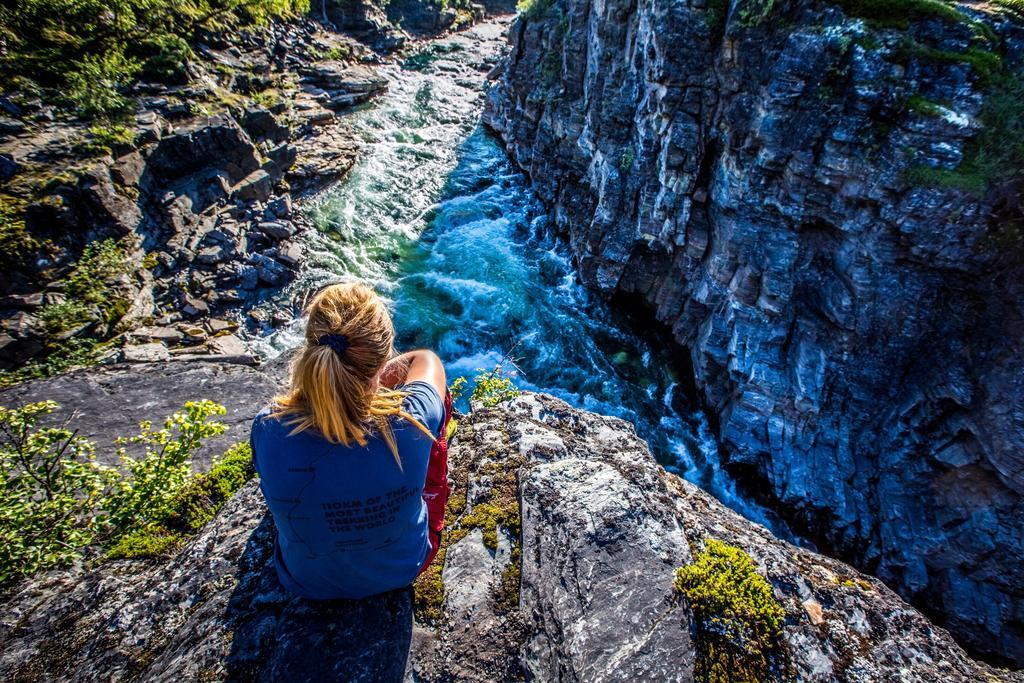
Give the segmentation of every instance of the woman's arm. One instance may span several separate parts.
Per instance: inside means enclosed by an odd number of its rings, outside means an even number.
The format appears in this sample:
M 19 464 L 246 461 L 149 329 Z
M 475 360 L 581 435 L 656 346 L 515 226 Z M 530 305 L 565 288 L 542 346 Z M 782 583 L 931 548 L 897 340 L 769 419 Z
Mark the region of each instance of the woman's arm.
M 447 390 L 445 371 L 440 358 L 432 351 L 423 349 L 404 353 L 390 360 L 385 366 L 381 373 L 379 380 L 381 385 L 392 388 L 399 385 L 415 381 L 424 381 L 433 386 L 437 391 L 439 396 L 444 397 Z

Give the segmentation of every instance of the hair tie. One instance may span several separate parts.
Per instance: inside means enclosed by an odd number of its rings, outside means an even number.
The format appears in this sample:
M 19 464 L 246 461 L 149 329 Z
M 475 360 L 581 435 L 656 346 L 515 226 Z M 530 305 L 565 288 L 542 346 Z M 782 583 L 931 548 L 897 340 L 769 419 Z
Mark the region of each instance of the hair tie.
M 346 351 L 350 346 L 349 340 L 346 335 L 338 334 L 327 334 L 320 337 L 317 342 L 317 345 L 330 347 L 341 359 L 345 358 Z

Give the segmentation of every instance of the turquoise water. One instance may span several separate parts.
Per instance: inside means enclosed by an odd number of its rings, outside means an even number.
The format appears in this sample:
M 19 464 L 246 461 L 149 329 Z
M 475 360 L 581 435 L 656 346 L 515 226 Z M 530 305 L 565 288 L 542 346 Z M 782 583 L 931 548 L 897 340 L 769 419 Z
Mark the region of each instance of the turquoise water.
M 308 209 L 319 230 L 307 237 L 307 258 L 299 278 L 284 300 L 295 300 L 326 283 L 355 278 L 369 281 L 391 304 L 401 348 L 429 347 L 443 357 L 450 380 L 461 375 L 471 379 L 481 368 L 491 369 L 510 352 L 519 387 L 547 392 L 586 409 L 632 421 L 661 462 L 757 522 L 773 521 L 764 511 L 741 496 L 719 464 L 717 445 L 702 413 L 689 403 L 679 388 L 667 342 L 636 334 L 619 316 L 579 284 L 565 245 L 548 231 L 545 218 L 523 175 L 515 170 L 497 142 L 478 123 L 483 101 L 483 58 L 501 45 L 487 25 L 437 43 L 432 59 L 415 60 L 416 70 L 389 66 L 390 91 L 350 121 L 364 144 L 362 156 L 348 179 Z M 302 329 L 300 321 L 262 340 L 263 352 L 270 356 L 300 342 Z

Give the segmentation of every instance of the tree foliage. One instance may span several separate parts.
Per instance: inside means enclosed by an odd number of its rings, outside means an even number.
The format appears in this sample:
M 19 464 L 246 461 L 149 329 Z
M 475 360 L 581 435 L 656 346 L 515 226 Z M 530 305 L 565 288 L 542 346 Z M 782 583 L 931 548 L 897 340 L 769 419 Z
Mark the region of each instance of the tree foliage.
M 200 30 L 221 30 L 232 27 L 263 24 L 274 18 L 288 18 L 308 11 L 310 0 L 14 0 L 0 6 L 0 43 L 5 47 L 5 56 L 0 65 L 0 80 L 5 88 L 52 91 L 67 108 L 87 116 L 116 114 L 126 109 L 128 102 L 118 90 L 144 69 L 149 77 L 175 80 L 190 54 L 188 44 Z
M 139 538 L 141 530 L 185 516 L 186 520 L 164 535 L 180 538 L 180 532 L 192 532 L 208 518 L 210 508 L 223 502 L 245 480 L 247 471 L 240 463 L 247 457 L 235 448 L 209 474 L 192 475 L 189 458 L 206 438 L 222 434 L 227 426 L 213 419 L 226 411 L 221 405 L 206 400 L 188 403 L 165 421 L 162 429 L 154 429 L 149 422 L 141 422 L 139 434 L 121 442 L 142 445 L 145 453 L 140 459 L 129 457 L 121 447 L 122 469 L 102 465 L 95 460 L 95 446 L 64 424 L 57 427 L 40 427 L 37 423 L 59 407 L 52 401 L 33 403 L 17 408 L 0 408 L 0 585 L 43 569 L 65 565 L 79 558 L 89 545 L 124 546 L 123 538 Z M 162 541 L 146 536 L 151 545 Z

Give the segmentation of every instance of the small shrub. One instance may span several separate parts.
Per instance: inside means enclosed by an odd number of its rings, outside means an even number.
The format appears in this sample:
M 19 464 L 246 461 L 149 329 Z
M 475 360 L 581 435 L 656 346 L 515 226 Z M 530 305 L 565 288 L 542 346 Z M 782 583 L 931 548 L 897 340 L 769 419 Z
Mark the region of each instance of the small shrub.
M 456 378 L 448 388 L 449 392 L 452 396 L 453 401 L 459 398 L 465 390 L 467 383 L 466 377 L 461 376 Z
M 772 658 L 779 653 L 779 643 L 785 612 L 774 598 L 770 584 L 758 574 L 750 557 L 743 550 L 710 538 L 692 564 L 679 568 L 676 573 L 675 587 L 687 600 L 696 618 L 699 653 L 696 668 L 696 679 L 705 683 L 761 683 L 770 678 Z
M 713 39 L 720 40 L 723 34 L 729 11 L 729 4 L 728 0 L 707 0 L 704 18 L 705 23 L 709 30 Z
M 121 50 L 113 50 L 105 54 L 91 55 L 83 57 L 76 68 L 68 72 L 66 78 L 67 83 L 63 93 L 74 111 L 86 117 L 103 116 L 114 116 L 126 113 L 130 107 L 130 101 L 119 92 L 119 87 L 133 79 L 139 69 L 139 64 L 136 60 L 128 58 Z
M 209 418 L 225 414 L 226 408 L 208 400 L 185 403 L 184 409 L 167 418 L 162 429 L 154 430 L 150 421 L 141 422 L 138 436 L 118 439 L 119 444 L 143 445 L 146 450 L 141 460 L 127 456 L 124 446 L 118 452 L 126 473 L 116 484 L 105 502 L 105 510 L 116 533 L 164 520 L 175 511 L 173 503 L 190 478 L 190 458 L 204 439 L 222 434 L 227 429 L 224 424 Z
M 621 173 L 624 175 L 630 171 L 636 158 L 636 155 L 632 147 L 627 147 L 620 156 L 618 167 Z
M 178 547 L 187 537 L 196 533 L 213 518 L 227 500 L 250 479 L 255 475 L 249 443 L 238 443 L 227 450 L 221 458 L 215 461 L 208 472 L 194 475 L 177 491 L 168 504 L 168 513 L 163 518 L 125 533 L 116 541 L 107 554 L 108 559 L 157 557 L 166 555 Z
M 127 311 L 127 301 L 114 295 L 111 285 L 114 278 L 130 271 L 130 266 L 124 246 L 111 238 L 88 245 L 64 284 L 67 298 L 64 302 L 51 304 L 43 307 L 38 314 L 51 334 L 73 329 L 90 318 L 93 306 L 100 312 L 100 318 L 108 324 L 114 322 Z
M 133 128 L 121 123 L 106 121 L 93 125 L 88 128 L 89 139 L 84 143 L 83 148 L 85 152 L 99 155 L 108 154 L 120 147 L 131 145 L 135 139 L 135 132 Z
M 745 0 L 739 4 L 738 12 L 739 24 L 744 27 L 749 28 L 758 26 L 767 18 L 774 6 L 774 0 Z
M 170 511 L 161 522 L 166 528 L 188 534 L 193 534 L 199 531 L 242 486 L 255 475 L 250 445 L 246 442 L 240 442 L 229 448 L 219 459 L 214 462 L 208 472 L 196 475 L 178 492 L 170 502 Z
M 187 80 L 186 69 L 187 63 L 193 54 L 187 41 L 180 36 L 172 34 L 161 34 L 145 40 L 140 43 L 141 50 L 148 55 L 142 65 L 142 73 L 147 77 L 162 82 L 176 84 L 184 84 Z
M 516 7 L 521 17 L 525 20 L 538 20 L 544 18 L 555 4 L 556 0 L 518 0 Z
M 0 254 L 9 266 L 22 261 L 41 247 L 40 243 L 28 233 L 24 218 L 26 203 L 23 199 L 5 194 L 0 194 Z
M 492 371 L 486 371 L 482 368 L 477 368 L 478 374 L 474 379 L 475 385 L 471 397 L 471 401 L 480 402 L 486 407 L 492 407 L 515 398 L 520 394 L 519 390 L 513 381 L 516 376 L 515 372 L 507 372 L 500 362 Z
M 67 330 L 71 330 L 90 320 L 91 316 L 91 309 L 82 301 L 71 299 L 58 303 L 48 304 L 39 310 L 38 317 L 46 331 L 51 335 L 55 335 Z
M 141 423 L 139 435 L 128 440 L 145 445 L 145 455 L 140 460 L 129 457 L 121 450 L 123 471 L 95 463 L 95 446 L 63 425 L 55 428 L 37 428 L 38 418 L 52 413 L 58 405 L 50 400 L 13 409 L 0 407 L 0 585 L 43 569 L 64 565 L 80 557 L 86 546 L 106 544 L 109 557 L 145 557 L 167 553 L 187 535 L 196 532 L 253 473 L 248 443 L 234 446 L 204 474 L 194 475 L 188 470 L 189 459 L 204 439 L 223 433 L 225 425 L 209 418 L 224 414 L 224 408 L 209 401 L 190 402 L 165 421 L 163 430 L 153 430 L 148 422 Z
M 95 462 L 93 444 L 65 426 L 36 428 L 38 419 L 51 413 L 58 407 L 54 401 L 44 401 L 13 409 L 0 407 L 0 585 L 40 570 L 69 563 L 80 555 L 81 549 L 92 543 L 103 526 L 95 514 L 95 509 L 111 479 L 113 473 Z

